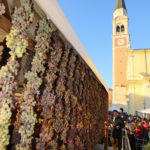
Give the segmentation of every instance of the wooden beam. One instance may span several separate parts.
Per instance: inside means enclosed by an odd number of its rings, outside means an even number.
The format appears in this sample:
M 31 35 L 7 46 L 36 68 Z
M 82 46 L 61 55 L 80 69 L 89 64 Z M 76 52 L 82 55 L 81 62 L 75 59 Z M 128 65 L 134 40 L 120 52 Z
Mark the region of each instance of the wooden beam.
M 9 33 L 11 28 L 11 23 L 5 16 L 1 15 L 0 16 L 0 28 L 2 29 L 7 33 Z M 29 44 L 28 48 L 29 50 L 34 51 L 35 41 L 30 38 L 28 38 L 28 46 Z
M 4 14 L 10 21 L 11 19 L 11 14 L 10 7 L 8 1 L 9 0 L 2 0 L 2 2 L 5 6 L 5 9 L 6 13 Z
M 9 32 L 11 28 L 11 23 L 5 16 L 1 15 L 0 16 L 0 28 L 4 30 L 5 32 L 9 33 Z

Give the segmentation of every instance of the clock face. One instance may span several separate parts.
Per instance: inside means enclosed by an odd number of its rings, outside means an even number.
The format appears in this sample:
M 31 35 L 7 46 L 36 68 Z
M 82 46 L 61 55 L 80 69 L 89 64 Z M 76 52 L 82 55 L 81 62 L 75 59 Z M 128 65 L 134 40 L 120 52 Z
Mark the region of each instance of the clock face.
M 116 38 L 116 42 L 115 45 L 118 46 L 125 46 L 126 44 L 126 39 L 124 38 L 118 38 L 117 40 Z
M 124 45 L 125 43 L 124 39 L 118 39 L 117 42 L 118 45 Z

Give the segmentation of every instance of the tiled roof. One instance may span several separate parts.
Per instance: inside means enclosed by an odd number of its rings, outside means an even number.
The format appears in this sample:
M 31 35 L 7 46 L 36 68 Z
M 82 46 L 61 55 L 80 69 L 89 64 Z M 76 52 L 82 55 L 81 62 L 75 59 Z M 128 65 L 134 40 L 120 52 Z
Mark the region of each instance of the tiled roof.
M 127 9 L 126 8 L 125 1 L 123 0 L 116 0 L 115 10 L 121 8 Z

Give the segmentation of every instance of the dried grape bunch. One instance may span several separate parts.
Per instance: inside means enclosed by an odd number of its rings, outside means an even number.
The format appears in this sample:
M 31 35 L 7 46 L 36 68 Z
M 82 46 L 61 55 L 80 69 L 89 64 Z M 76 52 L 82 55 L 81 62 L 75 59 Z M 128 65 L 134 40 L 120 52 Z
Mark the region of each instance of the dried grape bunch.
M 53 64 L 56 68 L 57 67 L 59 63 L 62 56 L 62 54 L 63 50 L 61 48 L 56 51 L 57 50 L 55 50 L 51 52 L 51 60 L 52 66 Z M 51 67 L 51 66 L 50 65 L 50 67 Z
M 63 126 L 60 127 L 62 128 L 55 128 L 56 132 L 60 131 L 58 132 L 62 131 L 60 135 L 60 139 L 62 140 L 64 144 L 67 144 L 67 138 L 70 125 L 70 120 L 71 104 L 70 100 L 71 98 L 71 94 L 69 90 L 67 91 L 66 91 L 64 95 L 65 95 L 64 97 L 64 101 L 65 105 L 64 103 L 65 106 L 62 106 L 59 104 L 56 109 L 56 115 L 57 115 L 59 120 L 63 119 Z M 61 115 L 64 114 L 64 116 Z M 62 147 L 64 147 L 63 144 Z M 61 109 L 58 108 L 60 107 Z
M 72 52 L 72 54 L 71 54 L 69 63 L 68 67 L 68 71 L 69 77 L 73 77 L 75 66 L 76 59 L 76 55 Z
M 61 59 L 62 53 L 62 49 L 57 50 L 57 51 L 53 49 L 51 52 L 50 59 L 48 63 L 48 67 L 49 67 L 47 72 L 47 76 L 45 78 L 47 82 L 48 83 L 49 83 L 51 89 L 53 89 L 54 83 L 58 77 L 58 75 L 56 74 L 58 71 L 59 70 L 58 65 Z
M 36 104 L 35 97 L 36 94 L 43 81 L 42 81 L 45 70 L 44 64 L 46 63 L 46 54 L 49 50 L 49 46 L 51 34 L 52 30 L 51 31 L 49 20 L 48 22 L 45 18 L 39 22 L 38 31 L 37 29 L 36 37 L 35 54 L 34 58 L 33 58 L 31 71 L 28 71 L 26 75 L 27 83 L 26 88 L 24 92 L 24 97 L 23 102 L 22 102 L 20 107 L 21 115 L 20 123 L 21 125 L 19 129 L 19 133 L 21 134 L 21 139 L 20 144 L 17 145 L 17 149 L 20 150 L 20 149 L 27 150 L 31 149 L 32 140 L 33 138 L 34 128 L 37 121 L 36 115 L 34 111 L 34 108 Z
M 65 92 L 65 88 L 64 84 L 65 80 L 63 76 L 59 76 L 60 68 L 59 63 L 61 66 L 63 51 L 60 45 L 57 46 L 58 43 L 59 45 L 59 41 L 55 40 L 54 40 L 55 44 L 54 48 L 51 49 L 50 58 L 48 63 L 48 67 L 49 67 L 45 78 L 46 80 L 45 81 L 47 82 L 46 87 L 43 93 L 41 103 L 43 107 L 42 110 L 41 115 L 41 119 L 42 117 L 43 121 L 41 129 L 40 137 L 41 138 L 37 139 L 37 148 L 38 150 L 41 146 L 42 147 L 45 149 L 46 149 L 46 147 L 51 147 L 52 149 L 56 149 L 57 145 L 56 143 L 57 141 L 56 136 L 54 140 L 53 138 L 53 135 L 57 136 L 58 140 L 59 139 L 59 135 L 56 133 L 60 133 L 62 130 L 64 126 L 63 119 L 63 113 L 64 109 L 61 103 L 57 102 L 62 100 L 62 93 Z M 50 130 L 46 130 L 45 126 L 48 126 Z M 47 136 L 44 141 L 43 135 L 44 134 Z M 53 35 L 57 39 L 58 39 L 57 34 Z M 66 61 L 65 58 L 62 60 Z M 55 82 L 56 84 L 56 85 L 54 84 Z M 52 39 L 54 38 L 53 36 Z M 53 143 L 52 141 L 53 139 Z
M 53 124 L 53 127 L 56 133 L 58 134 L 62 132 L 63 130 L 63 120 L 64 119 L 56 118 Z
M 40 115 L 41 115 L 42 121 L 43 119 L 41 126 L 41 131 L 39 136 L 40 136 L 37 140 L 36 138 L 37 144 L 37 149 L 43 148 L 41 149 L 46 149 L 46 144 L 50 142 L 51 141 L 54 134 L 54 130 L 52 126 L 52 125 L 54 118 L 53 119 L 54 115 L 54 105 L 56 100 L 56 96 L 52 93 L 50 88 L 48 84 L 47 84 L 45 89 L 44 90 L 41 101 L 41 103 L 43 107 L 42 106 L 42 111 Z
M 56 91 L 57 95 L 61 96 L 62 94 L 63 96 L 63 92 L 64 93 L 66 89 L 65 84 L 65 78 L 63 77 L 59 77 L 59 79 L 57 81 Z
M 67 68 L 67 64 L 69 60 L 68 56 L 69 58 L 70 50 L 68 49 L 63 51 L 65 52 L 64 53 L 62 57 L 62 61 L 60 67 L 60 75 L 63 76 L 67 76 L 67 69 L 66 66 Z
M 59 36 L 59 32 L 57 31 L 55 32 L 54 32 L 52 36 L 52 40 L 54 41 L 52 44 L 54 48 L 56 51 L 62 48 L 63 43 L 60 37 Z
M 44 90 L 42 98 L 41 103 L 43 107 L 41 115 L 43 117 L 45 117 L 43 118 L 47 120 L 52 118 L 53 113 L 51 109 L 52 106 L 53 108 L 53 104 L 54 106 L 56 102 L 56 98 L 57 98 L 55 94 L 51 92 L 51 90 L 49 86 L 47 85 L 46 89 Z
M 51 90 L 52 88 L 53 90 L 53 85 L 55 81 L 57 78 L 56 72 L 54 70 L 54 72 L 51 70 L 50 69 L 47 73 L 46 79 L 49 84 Z
M 21 7 L 18 10 L 16 7 L 12 18 L 12 28 L 9 35 L 8 34 L 6 41 L 7 39 L 7 46 L 11 49 L 10 54 L 13 58 L 17 57 L 19 58 L 23 56 L 23 52 L 24 54 L 26 51 L 26 47 L 28 46 L 27 37 L 27 31 L 28 27 L 32 21 L 34 16 L 34 14 L 32 12 L 32 3 L 31 5 L 30 0 L 25 0 Z
M 61 61 L 59 69 L 59 77 L 57 81 L 56 89 L 55 90 L 58 96 L 59 95 L 64 95 L 64 94 L 66 90 L 66 85 L 67 71 L 67 67 L 66 69 L 67 65 L 67 64 L 69 60 L 68 61 L 69 53 L 70 53 L 69 49 L 65 50 L 64 49 L 63 55 L 61 59 Z
M 50 143 L 50 149 L 56 150 L 60 149 L 58 147 L 58 143 L 56 139 L 54 141 L 53 139 Z
M 6 147 L 9 143 L 9 129 L 8 129 L 11 123 L 10 121 L 11 119 L 11 114 L 12 116 L 11 110 L 13 102 L 13 93 L 16 87 L 15 80 L 14 82 L 15 77 L 17 74 L 19 65 L 17 60 L 15 59 L 17 58 L 21 58 L 25 52 L 28 45 L 27 40 L 27 35 L 26 33 L 29 26 L 33 19 L 33 15 L 30 1 L 26 0 L 22 5 L 20 8 L 16 8 L 12 18 L 12 26 L 11 30 L 9 34 L 6 38 L 7 43 L 7 47 L 11 49 L 10 53 L 10 57 L 6 65 L 1 68 L 0 73 L 0 86 L 2 90 L 0 92 L 0 106 L 1 104 L 0 111 L 0 140 L 0 148 L 4 150 L 6 149 Z
M 75 69 L 76 56 L 75 55 L 73 51 L 70 56 L 69 61 L 67 67 L 67 75 L 68 73 L 66 85 L 69 90 L 70 88 L 70 91 L 73 95 L 73 91 L 74 87 L 73 88 L 74 82 L 74 78 L 73 77 Z M 72 67 L 73 66 L 75 67 Z
M 54 135 L 53 129 L 49 126 L 47 121 L 45 119 L 44 122 L 42 124 L 42 132 L 40 134 L 40 138 L 37 139 L 36 149 L 41 149 L 42 150 L 49 149 L 47 147 L 51 146 L 50 145 L 50 140 L 51 142 L 52 138 Z

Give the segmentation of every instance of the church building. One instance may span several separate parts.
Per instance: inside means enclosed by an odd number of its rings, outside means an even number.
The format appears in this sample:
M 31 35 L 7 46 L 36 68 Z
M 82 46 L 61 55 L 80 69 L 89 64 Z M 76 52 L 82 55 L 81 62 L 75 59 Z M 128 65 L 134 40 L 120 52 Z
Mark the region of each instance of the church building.
M 113 23 L 113 33 L 112 37 L 113 47 L 113 101 L 113 105 L 115 105 L 119 108 L 123 108 L 124 110 L 130 114 L 136 114 L 136 111 L 143 109 L 150 108 L 150 49 L 132 49 L 131 46 L 130 42 L 129 25 L 129 20 L 126 7 L 125 2 L 124 0 L 116 0 L 115 11 L 114 9 L 112 25 Z

